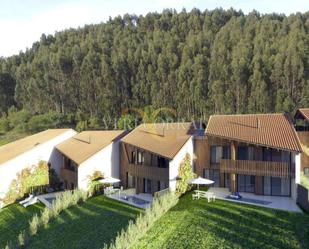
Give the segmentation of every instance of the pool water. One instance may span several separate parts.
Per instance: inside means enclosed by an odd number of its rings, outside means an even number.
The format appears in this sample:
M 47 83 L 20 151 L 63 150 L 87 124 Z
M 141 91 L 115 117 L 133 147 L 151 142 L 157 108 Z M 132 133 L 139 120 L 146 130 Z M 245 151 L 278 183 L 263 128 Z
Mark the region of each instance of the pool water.
M 121 197 L 121 199 L 127 201 L 138 205 L 142 205 L 149 204 L 150 202 L 136 197 L 134 196 L 125 196 Z
M 257 199 L 243 198 L 243 197 L 239 199 L 232 198 L 228 196 L 224 198 L 234 200 L 236 201 L 250 203 L 254 204 L 267 205 L 271 204 L 272 203 L 268 201 L 256 200 Z
M 51 204 L 53 204 L 53 202 L 57 199 L 54 197 L 51 197 L 47 198 L 43 198 Z

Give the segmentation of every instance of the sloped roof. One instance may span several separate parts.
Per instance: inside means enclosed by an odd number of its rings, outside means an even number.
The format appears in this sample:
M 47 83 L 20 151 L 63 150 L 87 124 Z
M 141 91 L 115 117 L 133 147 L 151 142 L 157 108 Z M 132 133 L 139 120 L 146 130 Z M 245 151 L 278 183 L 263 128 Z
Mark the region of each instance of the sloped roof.
M 305 119 L 309 121 L 309 108 L 301 108 L 297 110 L 295 116 L 293 117 L 298 118 L 300 117 L 300 116 Z
M 14 158 L 32 149 L 37 146 L 46 142 L 66 132 L 72 130 L 70 129 L 50 129 L 18 140 L 2 146 L 0 148 L 0 164 L 1 164 Z
M 59 151 L 67 157 L 74 161 L 75 163 L 79 165 L 98 152 L 103 149 L 114 141 L 122 137 L 126 132 L 122 130 L 105 130 L 103 131 L 86 131 L 82 132 L 71 138 L 61 143 L 56 146 L 57 150 Z
M 195 130 L 192 123 L 156 123 L 152 124 L 149 123 L 145 124 L 141 124 L 127 135 L 121 140 L 123 142 L 151 152 L 160 155 L 169 159 L 173 159 L 179 151 L 187 141 L 193 134 Z
M 206 135 L 215 136 L 227 139 L 259 145 L 274 148 L 291 151 L 301 152 L 301 148 L 300 143 L 292 123 L 286 114 L 247 114 L 245 115 L 214 115 L 210 117 L 205 133 Z

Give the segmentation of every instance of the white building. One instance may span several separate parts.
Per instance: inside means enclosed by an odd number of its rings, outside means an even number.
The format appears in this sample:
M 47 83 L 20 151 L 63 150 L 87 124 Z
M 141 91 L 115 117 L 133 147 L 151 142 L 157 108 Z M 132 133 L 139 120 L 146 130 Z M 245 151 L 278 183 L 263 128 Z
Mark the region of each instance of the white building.
M 70 138 L 76 134 L 75 130 L 69 129 L 50 129 L 27 137 L 5 145 L 0 147 L 0 198 L 4 198 L 5 195 L 9 189 L 9 187 L 14 179 L 16 179 L 18 173 L 24 169 L 38 164 L 39 161 L 44 161 L 48 162 L 50 166 L 56 168 L 59 163 L 59 158 L 55 150 L 55 146 L 60 143 Z
M 158 191 L 168 188 L 173 191 L 176 189 L 177 180 L 179 180 L 179 167 L 187 154 L 193 167 L 194 154 L 193 137 L 197 131 L 192 123 L 156 123 L 154 124 L 142 124 L 136 128 L 121 140 L 121 154 L 120 170 L 122 183 L 124 187 L 135 188 L 137 193 L 146 193 L 153 194 Z
M 56 170 L 59 172 L 60 177 L 64 184 L 64 188 L 69 189 L 79 188 L 82 189 L 87 190 L 90 179 L 94 174 L 96 172 L 100 172 L 105 177 L 119 178 L 119 141 L 126 133 L 122 131 L 85 131 L 80 133 L 68 140 L 56 146 L 58 154 L 61 158 L 62 162 Z

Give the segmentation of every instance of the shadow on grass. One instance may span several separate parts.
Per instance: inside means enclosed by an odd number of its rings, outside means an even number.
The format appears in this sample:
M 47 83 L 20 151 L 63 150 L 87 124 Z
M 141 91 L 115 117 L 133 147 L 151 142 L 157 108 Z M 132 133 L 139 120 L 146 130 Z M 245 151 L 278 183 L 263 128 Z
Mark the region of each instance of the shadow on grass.
M 50 222 L 47 228 L 41 231 L 35 236 L 31 238 L 29 248 L 46 248 L 50 249 L 81 248 L 90 248 L 94 249 L 103 247 L 104 243 L 110 243 L 116 236 L 119 231 L 127 226 L 129 220 L 134 219 L 141 211 L 140 209 L 126 205 L 126 204 L 109 199 L 103 196 L 98 196 L 90 199 L 85 203 L 70 208 L 64 211 L 55 219 Z
M 248 205 L 239 204 L 225 201 L 218 200 L 210 203 L 203 199 L 193 201 L 190 193 L 181 198 L 178 204 L 160 219 L 141 241 L 140 245 L 149 245 L 150 242 L 156 245 L 147 247 L 148 248 L 247 248 L 309 248 L 309 216 L 304 214 L 294 213 Z

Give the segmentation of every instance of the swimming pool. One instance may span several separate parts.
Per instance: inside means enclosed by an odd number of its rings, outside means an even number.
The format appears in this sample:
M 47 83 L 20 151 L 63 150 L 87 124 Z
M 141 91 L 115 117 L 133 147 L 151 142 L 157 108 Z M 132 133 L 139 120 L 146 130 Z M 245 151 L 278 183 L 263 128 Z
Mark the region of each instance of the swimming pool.
M 260 200 L 247 198 L 241 197 L 243 198 L 237 199 L 233 198 L 229 196 L 227 196 L 224 198 L 240 202 L 242 202 L 254 204 L 267 205 L 271 204 L 271 202 L 267 201 Z
M 138 205 L 143 205 L 150 204 L 150 202 L 136 197 L 134 196 L 122 196 L 121 199 Z

